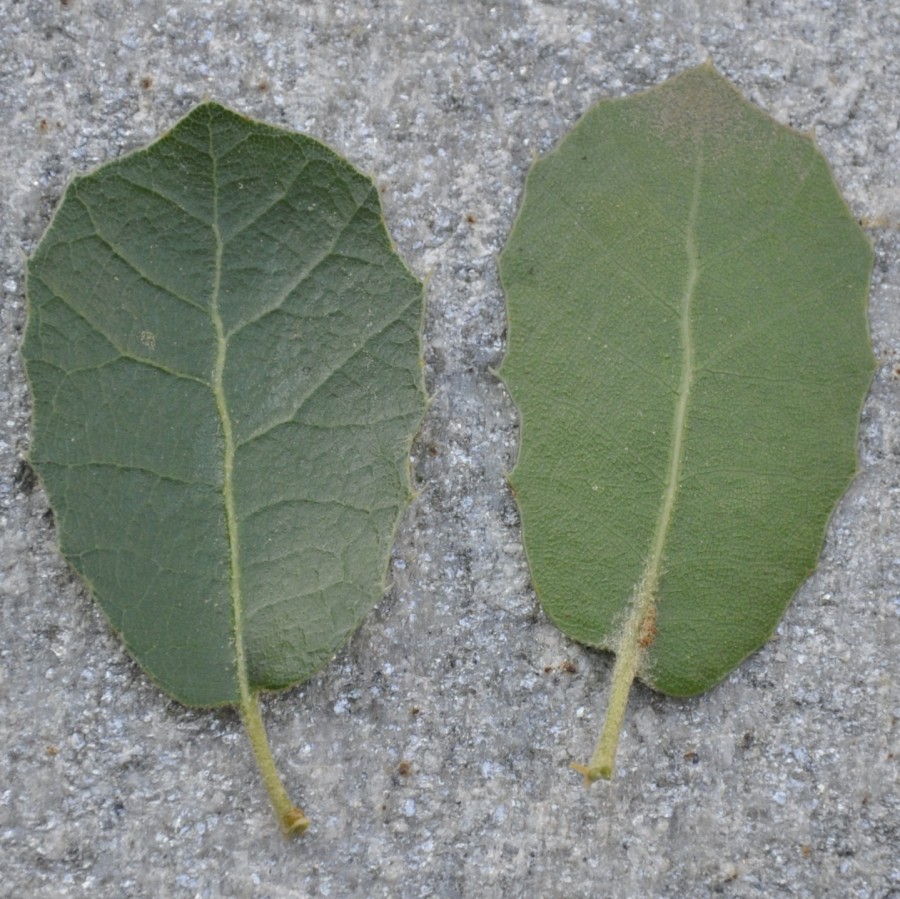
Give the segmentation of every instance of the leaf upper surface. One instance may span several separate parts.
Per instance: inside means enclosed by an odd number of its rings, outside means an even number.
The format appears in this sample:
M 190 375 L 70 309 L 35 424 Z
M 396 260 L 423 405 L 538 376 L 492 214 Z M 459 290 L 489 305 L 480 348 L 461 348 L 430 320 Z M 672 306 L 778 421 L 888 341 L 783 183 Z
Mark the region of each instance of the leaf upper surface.
M 501 276 L 508 300 L 509 348 L 501 373 L 521 414 L 521 450 L 510 480 L 516 493 L 535 590 L 555 624 L 579 642 L 618 651 L 625 624 L 643 602 L 641 617 L 633 629 L 640 679 L 666 694 L 689 695 L 708 689 L 768 638 L 795 591 L 816 565 L 829 515 L 855 473 L 858 415 L 874 369 L 865 314 L 872 250 L 837 191 L 828 167 L 810 140 L 785 128 L 744 100 L 711 66 L 702 66 L 632 98 L 602 102 L 584 116 L 553 153 L 533 164 L 521 210 L 501 259 Z
M 172 695 L 190 705 L 238 703 L 242 676 L 251 691 L 286 686 L 310 676 L 340 647 L 380 595 L 397 520 L 410 496 L 407 462 L 411 438 L 424 410 L 419 338 L 423 288 L 397 258 L 384 227 L 377 190 L 371 181 L 326 147 L 307 137 L 246 119 L 212 102 L 199 106 L 154 144 L 73 181 L 28 267 L 29 316 L 23 352 L 34 399 L 32 462 L 52 499 L 62 552 L 88 584 L 139 663 Z

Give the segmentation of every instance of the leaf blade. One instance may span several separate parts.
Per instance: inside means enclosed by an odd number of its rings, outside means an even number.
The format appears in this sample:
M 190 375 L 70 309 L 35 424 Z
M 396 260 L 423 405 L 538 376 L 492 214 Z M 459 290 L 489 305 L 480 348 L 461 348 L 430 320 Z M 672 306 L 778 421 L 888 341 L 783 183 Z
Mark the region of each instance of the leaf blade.
M 636 675 L 660 691 L 685 696 L 708 689 L 767 639 L 793 594 L 815 565 L 830 512 L 856 471 L 855 438 L 859 412 L 874 367 L 864 314 L 872 251 L 837 192 L 825 162 L 808 140 L 783 128 L 743 100 L 711 67 L 703 66 L 633 98 L 603 102 L 585 115 L 555 151 L 535 163 L 528 177 L 523 205 L 499 264 L 509 310 L 509 351 L 500 371 L 521 414 L 521 449 L 510 480 L 516 494 L 535 590 L 555 624 L 578 641 L 621 652 L 624 631 L 636 650 Z M 647 604 L 632 620 L 643 582 L 648 575 Z
M 383 591 L 390 542 L 411 491 L 406 467 L 410 440 L 424 409 L 419 347 L 422 287 L 397 258 L 383 225 L 377 189 L 350 165 L 310 138 L 256 123 L 209 102 L 195 109 L 155 144 L 73 181 L 28 269 L 29 319 L 23 353 L 36 404 L 32 458 L 55 507 L 63 553 L 89 585 L 134 656 L 165 690 L 191 706 L 241 703 L 243 692 L 296 683 L 312 674 L 339 648 Z M 277 494 L 280 483 L 294 502 L 361 497 L 351 537 L 341 537 L 347 515 L 312 514 L 273 535 L 261 496 Z M 243 578 L 281 609 L 280 616 L 254 619 L 256 598 L 235 602 Z M 333 449 L 344 437 L 337 425 L 355 434 L 351 449 Z M 296 653 L 285 633 L 292 629 L 307 642 Z M 316 588 L 305 593 L 304 563 Z M 281 553 L 266 549 L 281 540 Z M 249 542 L 239 534 L 245 520 Z

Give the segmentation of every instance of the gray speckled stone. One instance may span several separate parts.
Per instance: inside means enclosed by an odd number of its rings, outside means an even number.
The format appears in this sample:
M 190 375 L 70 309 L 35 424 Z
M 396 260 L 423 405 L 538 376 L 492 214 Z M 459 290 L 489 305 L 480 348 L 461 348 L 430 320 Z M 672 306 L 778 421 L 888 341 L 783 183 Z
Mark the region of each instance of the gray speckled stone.
M 900 95 L 900 22 L 892 0 L 794 0 L 782 3 L 574 0 L 483 3 L 478 0 L 252 0 L 173 4 L 159 0 L 5 0 L 0 38 L 0 228 L 0 630 L 0 895 L 14 897 L 682 897 L 900 897 L 900 789 L 898 783 L 900 568 L 900 178 L 896 97 Z M 23 267 L 70 175 L 151 140 L 205 96 L 322 139 L 376 176 L 383 189 L 388 226 L 412 269 L 429 279 L 425 354 L 432 406 L 413 454 L 418 491 L 395 547 L 392 589 L 344 652 L 312 682 L 266 700 L 268 730 L 284 777 L 315 823 L 305 838 L 288 844 L 277 831 L 235 714 L 186 710 L 167 700 L 123 653 L 100 614 L 57 556 L 45 495 L 21 476 L 30 409 L 17 351 L 24 322 Z M 710 55 L 747 95 L 784 122 L 815 133 L 853 210 L 870 224 L 877 255 L 869 316 L 880 367 L 863 413 L 860 475 L 834 517 L 819 570 L 801 590 L 771 643 L 707 696 L 675 702 L 638 687 L 632 695 L 615 781 L 585 790 L 567 763 L 590 754 L 602 717 L 611 659 L 571 643 L 548 623 L 529 589 L 516 513 L 503 476 L 517 452 L 517 414 L 492 371 L 503 356 L 505 316 L 495 257 L 510 229 L 532 154 L 548 150 L 593 100 L 646 87 Z

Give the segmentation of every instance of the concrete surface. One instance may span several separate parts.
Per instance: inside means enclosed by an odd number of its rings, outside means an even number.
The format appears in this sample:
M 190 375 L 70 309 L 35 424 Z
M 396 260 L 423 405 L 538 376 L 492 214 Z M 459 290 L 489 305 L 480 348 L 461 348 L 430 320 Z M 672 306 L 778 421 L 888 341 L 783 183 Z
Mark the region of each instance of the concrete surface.
M 12 897 L 876 897 L 900 897 L 900 791 L 898 787 L 898 621 L 900 617 L 900 167 L 898 161 L 900 22 L 894 0 L 659 0 L 481 2 L 477 0 L 218 0 L 182 4 L 153 0 L 0 0 L 0 265 L 0 617 L 0 895 Z M 414 472 L 421 494 L 407 516 L 394 553 L 394 586 L 348 647 L 317 678 L 265 702 L 271 740 L 287 784 L 315 822 L 305 838 L 289 844 L 278 834 L 236 716 L 187 710 L 167 700 L 124 654 L 91 601 L 60 560 L 44 494 L 19 466 L 27 447 L 30 409 L 17 352 L 24 322 L 23 267 L 70 175 L 152 140 L 205 96 L 320 138 L 375 175 L 383 187 L 388 226 L 412 269 L 429 278 L 425 363 L 433 404 L 415 449 Z M 853 209 L 868 225 L 878 253 L 871 298 L 871 337 L 881 365 L 862 416 L 859 477 L 834 517 L 819 570 L 800 591 L 772 642 L 710 694 L 674 702 L 639 688 L 632 695 L 615 781 L 586 790 L 567 764 L 591 752 L 603 712 L 611 658 L 572 644 L 548 623 L 529 588 L 516 513 L 502 475 L 517 451 L 517 414 L 491 371 L 504 353 L 504 305 L 495 270 L 533 154 L 548 150 L 595 99 L 633 93 L 709 56 L 749 97 L 786 123 L 815 132 Z

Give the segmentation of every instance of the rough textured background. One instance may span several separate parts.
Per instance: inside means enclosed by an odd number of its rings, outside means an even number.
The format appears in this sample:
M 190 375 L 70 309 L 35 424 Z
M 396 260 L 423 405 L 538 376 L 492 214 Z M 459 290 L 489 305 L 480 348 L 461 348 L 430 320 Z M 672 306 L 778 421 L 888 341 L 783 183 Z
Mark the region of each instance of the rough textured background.
M 556 897 L 900 897 L 900 790 L 898 786 L 898 623 L 900 619 L 900 167 L 898 161 L 900 22 L 892 0 L 793 0 L 789 3 L 691 0 L 574 0 L 483 3 L 476 0 L 231 0 L 178 4 L 153 0 L 0 0 L 0 161 L 2 300 L 0 311 L 0 895 L 14 897 Z M 425 358 L 432 405 L 412 460 L 420 493 L 397 540 L 390 592 L 347 648 L 313 681 L 266 701 L 268 730 L 285 779 L 315 823 L 303 840 L 285 843 L 274 823 L 235 715 L 188 711 L 168 701 L 128 659 L 57 554 L 45 496 L 19 466 L 28 444 L 29 402 L 17 353 L 24 321 L 23 268 L 69 176 L 153 139 L 205 96 L 266 120 L 310 132 L 374 174 L 383 188 L 388 225 L 407 261 L 429 281 Z M 611 659 L 570 643 L 545 620 L 528 585 L 516 513 L 502 476 L 516 455 L 517 415 L 492 371 L 504 352 L 504 307 L 495 267 L 533 154 L 548 150 L 592 102 L 653 84 L 709 56 L 748 96 L 784 122 L 815 133 L 854 212 L 867 222 L 877 253 L 870 313 L 873 343 L 881 364 L 862 417 L 859 477 L 833 519 L 820 569 L 799 593 L 772 642 L 710 694 L 674 702 L 639 688 L 633 692 L 615 781 L 585 790 L 567 763 L 590 754 L 602 717 Z

